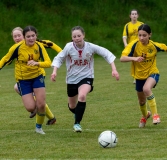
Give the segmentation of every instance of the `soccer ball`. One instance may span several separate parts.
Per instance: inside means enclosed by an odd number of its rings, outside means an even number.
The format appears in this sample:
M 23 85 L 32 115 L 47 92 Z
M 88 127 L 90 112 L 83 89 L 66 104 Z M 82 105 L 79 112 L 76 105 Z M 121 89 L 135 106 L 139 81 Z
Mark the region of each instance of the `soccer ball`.
M 99 135 L 98 139 L 98 143 L 99 143 L 101 147 L 105 148 L 109 147 L 107 148 L 113 148 L 117 145 L 118 139 L 115 133 L 112 131 L 106 130 L 108 131 L 104 131 Z

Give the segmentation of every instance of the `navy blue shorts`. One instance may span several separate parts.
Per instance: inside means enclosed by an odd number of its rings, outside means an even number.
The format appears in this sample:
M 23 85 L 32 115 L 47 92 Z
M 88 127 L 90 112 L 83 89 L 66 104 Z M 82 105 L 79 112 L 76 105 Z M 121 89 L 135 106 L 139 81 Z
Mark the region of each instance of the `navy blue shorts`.
M 45 86 L 44 77 L 45 76 L 41 75 L 37 77 L 32 79 L 26 80 L 19 80 L 17 83 L 18 88 L 21 96 L 31 93 L 33 93 L 33 89 L 36 88 L 46 87 Z
M 81 85 L 85 84 L 89 84 L 91 87 L 90 93 L 92 90 L 93 92 L 93 80 L 95 79 L 91 78 L 86 78 L 82 80 L 77 84 L 67 84 L 67 93 L 68 97 L 73 97 L 77 95 L 78 93 L 78 89 Z
M 143 91 L 143 87 L 147 79 L 144 80 L 136 79 L 136 91 L 141 92 Z M 156 83 L 154 87 L 153 87 L 154 89 L 159 80 L 160 75 L 158 74 L 153 74 L 151 75 L 147 78 L 151 77 L 155 79 Z

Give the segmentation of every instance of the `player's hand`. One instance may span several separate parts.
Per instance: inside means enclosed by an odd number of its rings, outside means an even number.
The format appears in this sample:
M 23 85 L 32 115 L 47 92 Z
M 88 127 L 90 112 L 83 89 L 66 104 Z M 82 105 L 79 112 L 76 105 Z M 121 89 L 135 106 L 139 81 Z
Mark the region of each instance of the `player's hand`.
M 112 70 L 112 76 L 116 78 L 117 81 L 120 79 L 119 74 L 115 69 L 113 72 Z
M 142 57 L 135 57 L 134 61 L 139 62 L 141 62 L 146 58 Z
M 56 75 L 56 73 L 52 73 L 50 78 L 51 80 L 51 81 L 55 82 L 56 80 L 57 73 Z
M 29 60 L 27 63 L 28 66 L 34 66 L 39 65 L 39 63 L 33 60 Z

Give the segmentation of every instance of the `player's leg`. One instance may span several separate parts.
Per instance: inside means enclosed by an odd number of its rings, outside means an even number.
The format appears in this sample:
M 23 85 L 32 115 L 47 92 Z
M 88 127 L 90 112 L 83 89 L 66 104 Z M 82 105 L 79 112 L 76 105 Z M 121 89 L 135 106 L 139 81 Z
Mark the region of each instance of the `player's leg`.
M 45 103 L 46 105 L 45 100 L 45 88 L 43 87 L 39 88 L 34 88 L 34 92 L 36 97 L 36 102 L 35 100 L 36 104 L 37 111 L 36 116 L 36 132 L 41 134 L 45 134 L 42 129 L 42 126 L 44 122 L 45 116 Z
M 45 107 L 46 103 L 45 101 L 46 97 L 45 88 L 45 84 L 44 79 L 42 75 L 41 75 L 38 77 L 33 79 L 33 82 L 32 87 L 35 95 L 36 101 L 35 100 L 36 104 L 37 111 L 36 118 L 36 132 L 41 134 L 45 134 L 42 129 L 42 124 L 44 123 L 45 115 Z
M 49 119 L 46 124 L 47 125 L 51 125 L 55 124 L 56 120 L 55 116 L 53 114 L 47 104 L 45 106 L 45 111 L 46 109 L 45 114 L 46 112 L 46 117 Z
M 75 111 L 76 105 L 78 101 L 78 95 L 72 97 L 68 97 L 68 107 L 70 111 L 74 114 L 75 114 Z
M 152 88 L 155 87 L 155 86 L 158 82 L 159 78 L 159 74 L 153 74 L 155 75 L 151 75 L 146 81 L 143 87 L 143 91 L 146 97 L 147 97 L 147 101 L 151 110 L 153 118 L 153 124 L 157 124 L 160 123 L 160 116 L 158 115 L 156 101 L 153 93 L 152 92 Z
M 147 106 L 146 97 L 143 91 L 143 87 L 145 83 L 146 80 L 136 80 L 136 88 L 138 99 L 140 110 L 142 114 L 142 116 L 139 123 L 139 128 L 141 128 L 145 127 L 147 119 L 150 117 L 151 113 L 152 112 L 148 111 Z
M 17 93 L 20 95 L 19 88 L 18 90 L 17 82 L 14 86 L 14 89 L 16 92 Z M 31 112 L 29 117 L 32 118 L 36 115 L 36 108 L 35 110 Z
M 33 92 L 32 85 L 31 87 L 31 82 L 28 80 L 22 80 L 18 82 L 17 81 L 18 90 L 21 96 L 23 103 L 25 107 L 28 112 L 32 112 L 36 107 L 35 101 L 32 94 Z
M 78 99 L 78 85 L 76 84 L 67 84 L 67 88 L 68 102 L 68 107 L 71 112 L 75 115 L 75 110 Z
M 74 119 L 76 118 L 75 111 L 76 106 L 78 101 L 78 85 L 76 84 L 67 84 L 67 88 L 68 100 L 68 107 L 70 111 L 74 114 Z M 74 131 L 79 132 L 83 131 L 82 130 L 79 124 L 75 124 L 75 123 L 74 121 L 74 125 L 73 127 Z
M 140 108 L 140 110 L 142 114 L 141 120 L 140 118 L 139 128 L 141 128 L 145 127 L 147 120 L 151 115 L 151 114 L 150 110 L 149 112 L 147 108 L 146 97 L 144 93 L 145 92 L 137 92 L 139 102 Z
M 24 94 L 23 92 L 22 99 L 23 103 L 25 107 L 28 112 L 32 112 L 36 107 L 36 104 L 34 99 L 32 95 L 32 93 L 29 93 L 24 95 Z
M 93 86 L 93 79 L 87 78 L 83 79 L 80 83 L 79 81 L 78 88 L 78 100 L 75 110 L 75 120 L 74 127 L 74 131 L 79 132 L 83 131 L 82 130 L 81 125 L 80 127 L 80 122 L 81 122 L 85 111 L 86 105 L 86 97 L 89 92 L 92 91 L 93 87 L 92 84 Z M 76 127 L 79 129 L 75 129 Z

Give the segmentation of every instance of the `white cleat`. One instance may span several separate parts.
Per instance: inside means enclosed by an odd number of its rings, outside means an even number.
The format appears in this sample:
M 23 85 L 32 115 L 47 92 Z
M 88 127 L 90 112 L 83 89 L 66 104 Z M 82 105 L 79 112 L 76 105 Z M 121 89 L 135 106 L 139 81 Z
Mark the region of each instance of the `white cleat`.
M 43 134 L 44 136 L 45 132 L 41 129 L 43 128 L 36 128 L 35 131 L 36 133 Z

